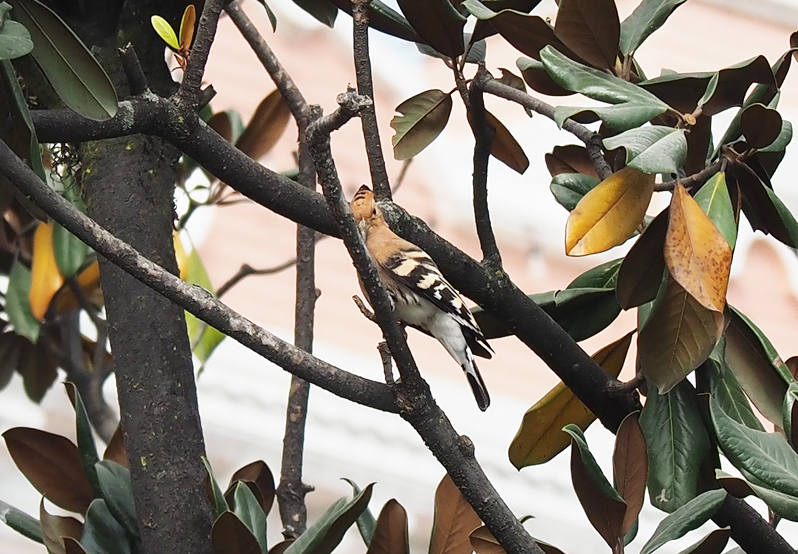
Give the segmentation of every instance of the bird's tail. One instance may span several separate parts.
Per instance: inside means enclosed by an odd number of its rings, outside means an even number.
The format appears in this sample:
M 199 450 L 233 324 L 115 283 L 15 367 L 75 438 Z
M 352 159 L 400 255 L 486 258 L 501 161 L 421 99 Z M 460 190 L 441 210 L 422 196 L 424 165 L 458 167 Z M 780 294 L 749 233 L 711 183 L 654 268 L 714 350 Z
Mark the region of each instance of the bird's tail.
M 465 373 L 479 408 L 481 411 L 485 411 L 490 405 L 490 399 L 488 391 L 474 360 L 470 352 L 467 352 L 468 361 L 462 367 Z

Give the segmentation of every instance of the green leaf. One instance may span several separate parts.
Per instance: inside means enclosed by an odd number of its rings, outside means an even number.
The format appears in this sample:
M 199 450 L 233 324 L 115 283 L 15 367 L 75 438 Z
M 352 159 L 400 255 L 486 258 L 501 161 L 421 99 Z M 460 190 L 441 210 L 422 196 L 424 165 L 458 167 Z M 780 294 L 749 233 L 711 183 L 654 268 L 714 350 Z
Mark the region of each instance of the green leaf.
M 623 522 L 626 509 L 626 503 L 605 477 L 589 449 L 581 429 L 574 425 L 570 424 L 563 427 L 563 431 L 572 436 L 571 474 L 574 490 L 590 522 L 610 547 L 614 549 L 623 536 Z
M 151 25 L 161 39 L 171 48 L 175 51 L 178 51 L 180 47 L 176 33 L 170 24 L 162 17 L 158 15 L 153 15 L 151 18 Z
M 704 184 L 694 197 L 696 201 L 712 221 L 727 241 L 732 249 L 736 246 L 737 224 L 734 209 L 731 203 L 724 172 L 718 172 Z
M 391 127 L 396 131 L 392 140 L 394 151 L 394 157 L 399 160 L 412 158 L 429 145 L 442 131 L 448 122 L 452 107 L 452 95 L 436 89 L 432 89 L 421 93 L 406 100 L 396 107 L 396 111 L 403 115 L 393 117 L 390 123 Z
M 31 270 L 19 261 L 15 261 L 10 272 L 5 307 L 10 322 L 18 334 L 29 339 L 33 344 L 37 342 L 40 330 L 41 324 L 33 315 L 30 305 L 29 296 L 31 284 Z
M 688 381 L 683 381 L 667 394 L 661 396 L 653 386 L 649 386 L 649 396 L 641 414 L 640 421 L 647 442 L 650 461 L 648 484 L 651 503 L 656 507 L 667 512 L 673 512 L 686 504 L 696 496 L 699 467 L 710 447 L 709 439 L 696 404 L 694 389 Z
M 623 131 L 637 127 L 660 115 L 665 111 L 660 106 L 633 102 L 629 102 L 606 107 L 587 107 L 559 106 L 555 108 L 554 121 L 561 128 L 567 119 L 572 118 L 583 123 L 590 123 L 600 120 L 613 130 L 618 131 Z M 579 114 L 581 119 L 575 118 Z
M 130 477 L 128 469 L 110 460 L 97 461 L 95 468 L 100 482 L 101 496 L 105 501 L 109 511 L 131 537 L 139 539 L 139 532 Z
M 220 331 L 198 319 L 187 311 L 185 315 L 187 324 L 189 339 L 191 343 L 193 353 L 203 365 L 226 336 Z M 195 247 L 188 257 L 185 282 L 201 286 L 213 294 L 213 288 L 198 252 Z
M 792 125 L 789 121 L 783 120 L 782 123 L 782 127 L 777 138 L 770 144 L 764 147 L 759 149 L 759 153 L 774 153 L 783 152 L 790 143 L 793 135 Z
M 371 543 L 375 530 L 376 525 L 376 521 L 368 505 L 363 512 L 358 518 L 356 523 L 360 534 L 366 546 L 369 547 Z M 353 489 L 353 495 L 356 496 L 362 491 L 355 482 L 347 478 L 343 478 Z
M 36 0 L 10 0 L 16 19 L 28 29 L 34 44 L 32 55 L 42 69 L 56 93 L 66 105 L 84 117 L 100 121 L 110 119 L 116 114 L 118 107 L 116 92 L 107 75 L 101 66 L 71 29 L 50 9 Z
M 782 409 L 783 416 L 783 422 L 782 426 L 785 435 L 795 451 L 798 444 L 798 425 L 793 425 L 798 423 L 798 405 L 795 404 L 798 399 L 798 382 L 791 382 L 785 396 Z M 760 427 L 758 430 L 765 430 Z
M 621 24 L 619 46 L 622 53 L 627 56 L 635 52 L 640 45 L 655 31 L 662 26 L 673 11 L 687 0 L 643 0 L 631 14 Z
M 715 360 L 710 358 L 702 367 L 698 376 L 699 383 L 706 381 L 708 385 L 699 387 L 710 393 L 712 397 L 722 408 L 726 413 L 736 421 L 750 428 L 762 431 L 765 431 L 760 421 L 753 411 L 743 389 L 731 371 Z M 721 352 L 725 349 L 725 343 L 720 343 L 719 348 Z
M 273 32 L 276 32 L 277 20 L 276 16 L 265 0 L 258 0 L 264 8 L 266 12 L 270 22 Z
M 234 501 L 233 512 L 241 519 L 256 539 L 257 539 L 263 554 L 268 553 L 267 538 L 267 524 L 265 514 L 258 501 L 252 492 L 246 484 L 240 481 L 235 485 L 234 492 Z
M 787 442 L 783 435 L 776 433 L 768 433 L 751 429 L 735 421 L 724 413 L 716 401 L 710 400 L 710 410 L 718 441 L 727 458 L 748 479 L 756 484 L 798 498 L 798 455 Z
M 372 0 L 368 5 L 368 11 L 369 27 L 382 32 L 410 42 L 419 43 L 423 41 L 410 25 L 406 18 L 379 0 Z M 352 13 L 352 4 L 351 0 L 331 0 L 339 9 L 351 15 Z
M 95 499 L 91 504 L 86 514 L 83 535 L 80 542 L 88 554 L 131 554 L 131 548 L 124 528 L 114 518 L 103 499 Z
M 684 129 L 675 129 L 670 127 L 653 125 L 628 130 L 612 137 L 604 139 L 603 144 L 607 149 L 612 150 L 623 147 L 626 152 L 626 165 L 633 167 L 645 173 L 653 174 L 658 173 L 668 174 L 675 173 L 683 166 L 687 157 L 687 143 Z
M 731 533 L 730 527 L 725 527 L 714 530 L 697 543 L 679 552 L 679 554 L 720 554 L 726 546 Z
M 726 490 L 717 489 L 705 492 L 684 505 L 668 516 L 660 523 L 652 536 L 642 549 L 640 554 L 650 554 L 668 542 L 680 538 L 690 531 L 696 529 L 714 516 L 727 496 Z
M 208 474 L 212 494 L 212 498 L 217 514 L 221 515 L 229 509 L 223 493 L 218 484 L 214 476 L 211 465 L 207 458 L 203 456 L 202 460 Z
M 100 483 L 95 466 L 99 460 L 95 443 L 87 413 L 79 392 L 74 384 L 68 381 L 64 383 L 68 395 L 76 414 L 76 429 L 77 443 L 84 471 L 89 482 L 96 496 L 99 496 L 100 490 Z
M 57 264 L 60 271 L 65 278 L 74 275 L 83 264 L 89 252 L 89 247 L 59 224 L 55 222 L 53 230 L 53 247 Z
M 577 173 L 561 173 L 554 177 L 550 185 L 550 189 L 557 202 L 570 212 L 573 210 L 581 199 L 586 194 L 601 182 L 599 178 L 589 175 Z
M 44 544 L 40 522 L 36 519 L 28 514 L 0 500 L 0 520 L 13 530 L 28 538 L 41 544 Z
M 330 554 L 341 541 L 346 531 L 357 519 L 366 507 L 371 497 L 373 484 L 369 484 L 362 492 L 349 501 L 345 498 L 341 498 L 331 505 L 319 519 L 311 526 L 293 543 L 285 550 L 284 554 Z
M 621 130 L 636 127 L 663 113 L 668 109 L 668 105 L 649 92 L 636 85 L 595 69 L 577 63 L 550 46 L 546 46 L 539 54 L 546 70 L 556 83 L 566 89 L 583 94 L 587 97 L 614 105 L 612 108 L 586 108 L 558 107 L 555 111 L 555 120 L 560 127 L 565 119 L 582 111 L 592 111 L 611 127 Z
M 410 24 L 424 42 L 439 52 L 451 58 L 456 58 L 464 53 L 464 42 L 463 31 L 466 20 L 448 0 L 428 0 L 421 2 L 414 0 L 397 0 L 400 8 Z
M 6 2 L 0 2 L 0 60 L 6 60 L 15 59 L 25 55 L 31 52 L 34 46 L 29 33 L 23 25 L 8 18 L 12 7 Z
M 296 5 L 312 16 L 318 21 L 332 29 L 333 27 L 339 10 L 328 0 L 293 0 Z

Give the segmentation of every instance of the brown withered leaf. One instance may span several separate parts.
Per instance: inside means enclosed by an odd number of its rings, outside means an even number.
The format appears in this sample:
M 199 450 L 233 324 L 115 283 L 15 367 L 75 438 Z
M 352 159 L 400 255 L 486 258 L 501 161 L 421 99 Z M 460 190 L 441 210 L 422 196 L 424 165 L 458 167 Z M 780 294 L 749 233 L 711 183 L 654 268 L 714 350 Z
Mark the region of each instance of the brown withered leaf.
M 232 488 L 236 481 L 244 481 L 249 487 L 259 502 L 265 514 L 268 515 L 272 507 L 276 493 L 273 475 L 267 464 L 261 460 L 257 460 L 238 469 L 232 476 L 230 480 L 230 488 Z
M 623 420 L 617 431 L 613 456 L 613 471 L 615 486 L 619 494 L 624 500 L 627 506 L 622 525 L 622 534 L 626 535 L 634 526 L 638 515 L 644 503 L 649 461 L 646 442 L 642 429 L 639 423 L 639 412 L 633 412 Z
M 377 519 L 372 538 L 366 554 L 409 554 L 407 519 L 407 514 L 404 508 L 394 499 L 390 499 L 383 507 Z
M 626 167 L 607 178 L 585 195 L 570 214 L 566 224 L 566 253 L 571 256 L 581 256 L 605 251 L 626 241 L 634 232 L 642 221 L 654 190 L 654 175 L 645 174 L 631 167 Z
M 225 511 L 215 520 L 212 530 L 212 543 L 215 554 L 262 554 L 261 549 L 257 540 L 241 519 L 234 513 L 230 511 Z
M 661 284 L 663 275 L 666 267 L 663 255 L 663 247 L 668 225 L 669 215 L 667 207 L 653 220 L 631 248 L 624 259 L 619 270 L 616 286 L 616 295 L 619 303 L 624 310 L 639 306 L 655 299 Z
M 486 527 L 482 526 L 474 530 L 469 536 L 471 544 L 476 554 L 506 554 L 504 549 Z
M 448 474 L 446 474 L 437 488 L 435 496 L 435 510 L 432 537 L 430 543 L 429 554 L 471 554 L 472 548 L 469 539 L 470 533 L 481 525 L 481 520 L 466 501 Z
M 577 173 L 587 175 L 598 178 L 598 175 L 585 147 L 578 145 L 565 145 L 563 146 L 555 146 L 551 153 L 545 154 L 545 163 L 552 177 L 564 173 Z
M 64 437 L 36 429 L 20 427 L 10 429 L 3 433 L 10 455 L 21 472 L 36 489 L 51 502 L 60 507 L 84 515 L 93 498 L 93 492 L 83 470 L 77 446 Z
M 129 468 L 129 463 L 124 440 L 121 422 L 117 427 L 108 444 L 107 445 L 103 455 L 103 459 L 113 461 L 124 467 Z
M 719 312 L 724 311 L 732 256 L 731 247 L 712 221 L 704 212 L 695 200 L 689 195 L 681 184 L 677 184 L 674 190 L 669 211 L 669 223 L 664 246 L 664 259 L 673 279 L 705 308 Z
M 49 514 L 46 510 L 44 504 L 44 498 L 41 499 L 39 507 L 39 512 L 42 531 L 42 538 L 49 554 L 66 554 L 66 549 L 64 542 L 64 537 L 70 537 L 76 540 L 80 540 L 83 529 L 83 524 L 73 517 L 65 517 Z
M 520 426 L 508 450 L 508 455 L 512 464 L 518 469 L 547 462 L 568 446 L 571 441 L 570 436 L 561 429 L 570 422 L 585 431 L 596 417 L 574 394 L 564 383 L 559 383 L 536 403 L 525 413 Z M 600 349 L 592 357 L 612 377 L 617 378 L 621 371 L 629 348 L 634 330 L 619 339 Z
M 262 100 L 251 119 L 236 142 L 236 147 L 254 160 L 258 160 L 269 152 L 275 145 L 285 130 L 290 120 L 291 113 L 279 90 L 275 90 Z
M 558 9 L 554 32 L 557 37 L 572 51 L 589 64 L 596 68 L 613 70 L 619 53 L 620 22 L 614 0 L 562 0 Z
M 492 114 L 486 110 L 485 113 L 487 123 L 495 129 L 495 133 L 493 139 L 490 153 L 497 159 L 518 173 L 523 174 L 529 166 L 529 161 L 522 148 L 506 127 Z
M 724 325 L 723 313 L 705 308 L 677 283 L 673 278 L 669 277 L 667 286 L 662 297 L 658 299 L 654 309 L 638 337 L 638 358 L 641 370 L 649 382 L 654 383 L 661 395 L 665 394 L 708 358 L 723 333 Z

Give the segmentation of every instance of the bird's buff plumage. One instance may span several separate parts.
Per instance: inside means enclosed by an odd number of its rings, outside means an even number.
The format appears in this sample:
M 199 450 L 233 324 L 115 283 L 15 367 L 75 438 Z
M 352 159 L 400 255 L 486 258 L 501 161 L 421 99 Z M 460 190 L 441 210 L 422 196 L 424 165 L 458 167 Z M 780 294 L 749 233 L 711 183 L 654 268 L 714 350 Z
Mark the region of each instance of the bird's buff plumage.
M 474 361 L 473 353 L 490 359 L 492 351 L 470 311 L 456 290 L 447 282 L 434 262 L 423 250 L 395 234 L 387 225 L 370 189 L 364 185 L 357 191 L 350 204 L 350 208 L 370 254 L 374 260 L 383 283 L 394 305 L 395 313 L 401 321 L 436 338 L 464 370 L 479 407 L 483 412 L 489 406 L 490 400 L 485 384 Z

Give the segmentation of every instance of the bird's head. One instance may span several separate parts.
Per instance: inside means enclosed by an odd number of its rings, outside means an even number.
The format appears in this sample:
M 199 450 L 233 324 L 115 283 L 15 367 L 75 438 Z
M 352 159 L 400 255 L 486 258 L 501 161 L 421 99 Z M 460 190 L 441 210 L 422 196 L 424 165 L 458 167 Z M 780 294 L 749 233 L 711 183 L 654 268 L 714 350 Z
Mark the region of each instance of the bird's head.
M 368 186 L 362 185 L 350 202 L 350 209 L 357 225 L 361 232 L 365 232 L 369 227 L 382 220 L 383 217 L 375 201 L 373 192 Z

